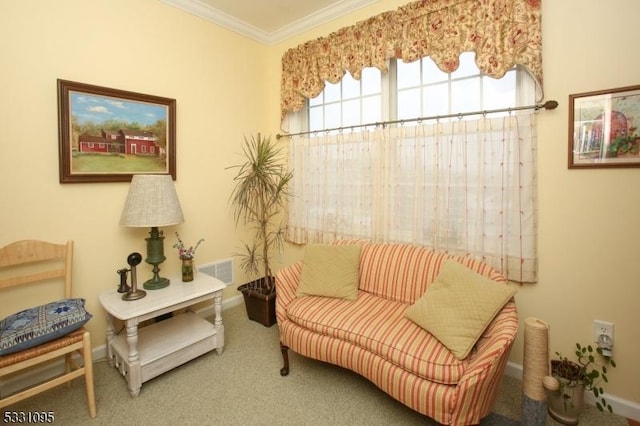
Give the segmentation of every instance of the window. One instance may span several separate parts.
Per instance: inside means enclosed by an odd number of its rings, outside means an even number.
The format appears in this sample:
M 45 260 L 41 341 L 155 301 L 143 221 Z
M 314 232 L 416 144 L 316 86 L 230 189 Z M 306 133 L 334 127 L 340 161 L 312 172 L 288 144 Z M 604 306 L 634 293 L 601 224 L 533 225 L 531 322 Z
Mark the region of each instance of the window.
M 452 253 L 472 256 L 486 261 L 515 281 L 536 281 L 535 238 L 535 114 L 506 112 L 456 117 L 458 113 L 509 108 L 534 102 L 535 84 L 519 67 L 509 70 L 500 81 L 482 75 L 475 66 L 473 53 L 463 53 L 457 70 L 450 74 L 440 71 L 428 57 L 412 63 L 391 62 L 388 73 L 382 76 L 377 69 L 365 69 L 359 82 L 347 73 L 340 83 L 326 85 L 323 93 L 309 101 L 306 115 L 301 120 L 312 132 L 309 136 L 292 138 L 290 142 L 290 162 L 294 173 L 287 239 L 298 243 L 321 242 L 350 238 L 416 243 Z M 355 127 L 383 121 L 398 122 L 395 125 Z M 452 115 L 452 117 L 418 121 L 413 118 Z
M 532 80 L 522 68 L 516 67 L 508 71 L 503 78 L 498 80 L 481 74 L 474 62 L 475 54 L 471 52 L 461 54 L 458 70 L 450 74 L 441 71 L 429 57 L 410 63 L 405 63 L 400 60 L 391 60 L 389 74 L 382 76 L 377 68 L 366 68 L 362 71 L 361 80 L 356 80 L 347 72 L 339 83 L 326 83 L 324 91 L 315 98 L 309 100 L 307 112 L 308 130 L 314 132 L 326 129 L 342 128 L 391 120 L 406 120 L 408 125 L 413 124 L 407 120 L 418 118 L 515 107 L 533 102 L 535 97 L 535 85 Z M 527 82 L 526 87 L 516 91 L 519 80 Z
M 318 97 L 309 100 L 308 114 L 309 118 L 309 130 L 314 131 L 332 128 L 352 126 L 372 122 L 382 121 L 382 91 L 380 71 L 375 68 L 364 68 L 360 80 L 356 80 L 347 72 L 342 80 L 336 84 L 326 83 L 325 89 Z
M 498 80 L 484 76 L 480 73 L 474 62 L 474 53 L 466 52 L 461 55 L 458 69 L 453 73 L 449 74 L 441 71 L 431 59 L 427 58 L 407 64 L 397 60 L 397 118 L 402 119 L 453 114 L 510 107 L 516 106 L 515 69 L 510 70 L 502 79 Z

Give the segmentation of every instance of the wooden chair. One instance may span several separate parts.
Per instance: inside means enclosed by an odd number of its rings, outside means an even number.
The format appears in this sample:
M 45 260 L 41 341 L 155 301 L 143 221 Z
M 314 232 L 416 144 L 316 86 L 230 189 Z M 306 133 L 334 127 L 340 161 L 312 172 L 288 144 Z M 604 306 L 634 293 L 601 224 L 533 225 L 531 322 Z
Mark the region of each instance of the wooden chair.
M 86 394 L 90 415 L 93 419 L 96 415 L 90 333 L 83 327 L 63 336 L 31 348 L 0 356 L 0 381 L 5 377 L 55 359 L 65 358 L 65 372 L 55 377 L 8 396 L 2 395 L 0 389 L 0 409 L 81 376 L 85 377 Z M 73 241 L 68 241 L 65 245 L 33 240 L 25 240 L 12 243 L 0 249 L 0 298 L 4 300 L 10 288 L 31 286 L 35 288 L 20 291 L 36 291 L 40 294 L 52 295 L 57 294 L 51 284 L 64 284 L 64 299 L 71 299 L 72 281 Z M 31 298 L 22 296 L 25 306 L 17 306 L 11 302 L 11 313 L 4 312 L 0 318 L 23 309 L 32 308 L 34 303 Z M 78 353 L 84 361 L 80 366 L 73 358 L 74 353 Z M 53 296 L 46 301 L 52 302 L 62 298 Z

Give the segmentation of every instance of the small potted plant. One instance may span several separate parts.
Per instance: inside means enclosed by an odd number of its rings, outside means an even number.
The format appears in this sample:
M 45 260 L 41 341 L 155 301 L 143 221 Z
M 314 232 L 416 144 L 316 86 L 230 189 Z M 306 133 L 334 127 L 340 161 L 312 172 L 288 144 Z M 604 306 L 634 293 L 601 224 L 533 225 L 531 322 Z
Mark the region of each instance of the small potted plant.
M 178 249 L 179 257 L 182 262 L 182 282 L 188 282 L 193 281 L 194 277 L 193 266 L 193 260 L 196 251 L 199 246 L 204 240 L 203 237 L 198 241 L 195 246 L 191 246 L 187 248 L 181 238 L 178 232 L 176 232 L 177 242 L 172 246 Z
M 288 185 L 292 177 L 292 172 L 287 170 L 281 155 L 281 149 L 267 137 L 259 135 L 246 139 L 243 148 L 244 161 L 240 164 L 229 167 L 238 170 L 234 179 L 235 184 L 230 199 L 236 223 L 242 222 L 254 231 L 254 235 L 252 243 L 244 243 L 244 252 L 238 255 L 241 259 L 241 267 L 248 276 L 259 277 L 253 281 L 242 285 L 237 289 L 243 294 L 249 319 L 259 322 L 268 327 L 275 324 L 275 280 L 273 276 L 270 263 L 272 250 L 281 246 L 283 241 L 284 227 L 281 221 L 281 215 L 289 195 Z
M 635 134 L 636 127 L 630 129 L 630 135 L 617 136 L 609 145 L 607 153 L 607 157 L 614 157 L 637 156 L 640 150 L 640 137 Z
M 603 382 L 608 383 L 607 366 L 615 367 L 617 363 L 610 357 L 604 356 L 600 348 L 594 349 L 591 345 L 583 346 L 576 342 L 575 362 L 556 352 L 557 358 L 551 361 L 551 374 L 558 382 L 557 388 L 548 394 L 548 410 L 550 415 L 559 422 L 566 424 L 577 424 L 579 416 L 584 406 L 584 391 L 590 392 L 594 395 L 597 409 L 601 411 L 607 410 L 613 412 L 611 405 L 605 400 L 603 388 L 599 385 Z

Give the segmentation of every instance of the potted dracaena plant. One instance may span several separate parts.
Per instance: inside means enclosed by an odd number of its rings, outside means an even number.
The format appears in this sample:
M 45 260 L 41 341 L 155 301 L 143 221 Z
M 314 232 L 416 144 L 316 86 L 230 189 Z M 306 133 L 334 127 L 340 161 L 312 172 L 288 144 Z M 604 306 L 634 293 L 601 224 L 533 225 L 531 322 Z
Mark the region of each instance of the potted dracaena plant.
M 271 267 L 271 256 L 274 249 L 281 249 L 283 241 L 284 227 L 282 220 L 282 214 L 289 194 L 288 185 L 292 177 L 292 172 L 288 171 L 282 157 L 282 150 L 268 137 L 263 137 L 259 134 L 246 138 L 243 147 L 243 162 L 227 168 L 237 170 L 234 180 L 234 186 L 230 199 L 236 226 L 241 221 L 253 231 L 253 241 L 244 244 L 243 252 L 236 255 L 241 258 L 241 267 L 248 277 L 259 277 L 248 283 L 241 285 L 238 289 L 243 295 L 249 319 L 259 322 L 268 327 L 275 325 L 275 280 Z
M 583 346 L 576 342 L 575 361 L 571 360 L 556 351 L 557 359 L 551 360 L 551 374 L 558 382 L 557 388 L 548 394 L 548 412 L 556 420 L 564 424 L 578 425 L 578 418 L 584 407 L 584 391 L 591 392 L 595 398 L 595 405 L 598 410 L 614 412 L 611 406 L 604 397 L 604 389 L 600 386 L 601 382 L 608 383 L 608 366 L 615 367 L 616 363 L 611 357 L 603 355 L 601 347 L 594 349 L 591 345 Z

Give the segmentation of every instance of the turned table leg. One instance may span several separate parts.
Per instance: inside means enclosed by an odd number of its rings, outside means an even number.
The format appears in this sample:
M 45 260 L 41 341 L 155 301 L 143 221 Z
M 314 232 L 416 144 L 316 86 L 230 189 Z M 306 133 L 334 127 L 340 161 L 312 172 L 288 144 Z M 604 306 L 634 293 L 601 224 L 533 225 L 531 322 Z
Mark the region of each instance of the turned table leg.
M 109 362 L 111 366 L 118 366 L 116 362 L 112 346 L 112 343 L 115 336 L 114 320 L 111 314 L 107 313 L 106 317 L 107 321 L 107 328 L 106 332 L 107 336 L 107 357 Z
M 288 347 L 280 343 L 280 347 L 283 359 L 284 364 L 280 371 L 281 376 L 287 376 L 289 373 L 289 364 L 288 351 Z
M 141 363 L 138 350 L 138 319 L 134 318 L 126 322 L 127 341 L 129 350 L 128 357 L 129 370 L 126 379 L 127 379 L 131 396 L 135 397 L 139 395 L 142 383 L 141 372 Z
M 223 351 L 224 345 L 224 327 L 222 317 L 222 291 L 214 293 L 214 326 L 216 330 L 216 350 L 219 355 L 221 355 Z

